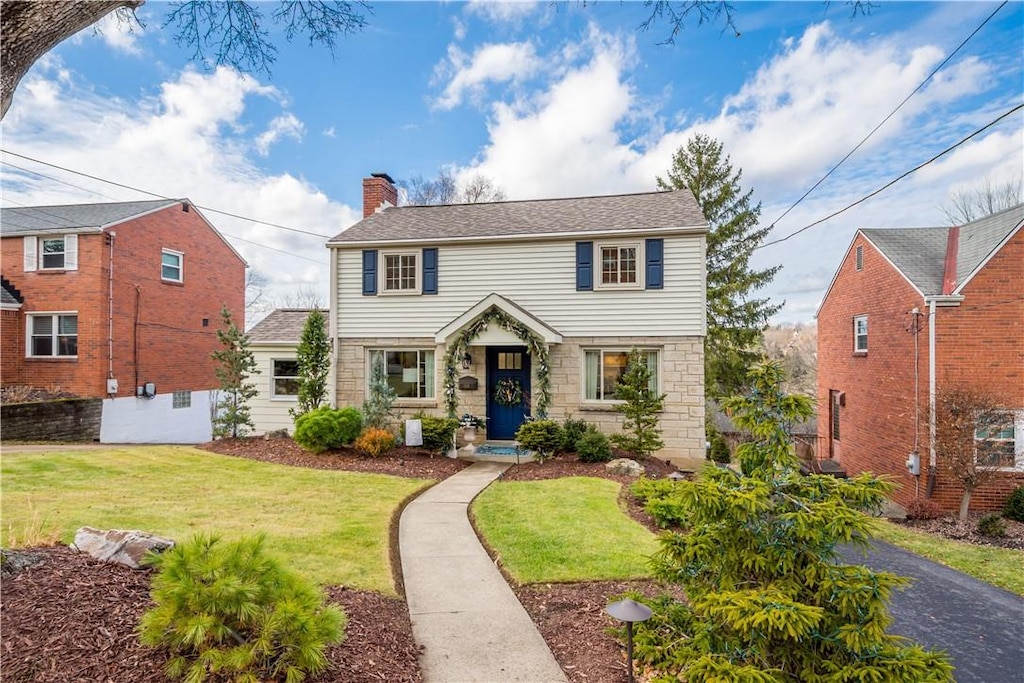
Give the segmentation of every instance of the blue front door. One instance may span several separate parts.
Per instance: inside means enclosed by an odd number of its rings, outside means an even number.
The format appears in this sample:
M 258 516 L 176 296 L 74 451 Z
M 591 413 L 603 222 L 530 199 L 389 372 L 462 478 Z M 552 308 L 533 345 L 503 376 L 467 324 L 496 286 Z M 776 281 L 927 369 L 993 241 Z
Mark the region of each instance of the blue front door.
M 529 413 L 530 399 L 530 358 L 525 347 L 487 347 L 486 362 L 487 418 L 487 438 L 495 440 L 512 440 L 516 432 Z M 522 396 L 518 403 L 514 403 L 515 396 Z

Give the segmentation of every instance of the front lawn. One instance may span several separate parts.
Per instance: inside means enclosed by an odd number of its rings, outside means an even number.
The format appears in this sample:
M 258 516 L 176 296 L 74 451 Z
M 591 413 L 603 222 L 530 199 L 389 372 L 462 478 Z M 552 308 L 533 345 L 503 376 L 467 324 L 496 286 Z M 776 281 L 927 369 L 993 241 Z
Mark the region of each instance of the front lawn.
M 625 513 L 618 505 L 620 486 L 617 482 L 589 477 L 570 477 L 552 480 L 495 482 L 477 497 L 471 508 L 477 530 L 496 554 L 511 577 L 519 583 L 566 582 L 643 578 L 649 577 L 648 558 L 658 549 L 655 537 Z
M 139 529 L 182 540 L 200 532 L 212 532 L 229 539 L 263 531 L 267 537 L 267 547 L 296 571 L 321 584 L 338 584 L 395 595 L 389 556 L 389 529 L 393 513 L 402 501 L 429 484 L 428 480 L 369 474 L 289 467 L 224 456 L 181 446 L 149 446 L 43 453 L 5 452 L 0 467 L 3 483 L 1 544 L 31 544 L 48 539 L 70 542 L 77 527 Z

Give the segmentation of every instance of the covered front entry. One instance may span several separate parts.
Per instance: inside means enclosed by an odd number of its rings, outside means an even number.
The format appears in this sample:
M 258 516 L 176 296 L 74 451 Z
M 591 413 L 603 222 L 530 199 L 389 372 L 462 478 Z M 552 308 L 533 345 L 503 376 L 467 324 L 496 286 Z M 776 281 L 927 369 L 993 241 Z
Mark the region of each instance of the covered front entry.
M 512 440 L 517 430 L 529 414 L 530 406 L 530 357 L 525 346 L 487 346 L 486 351 L 486 392 L 487 438 L 493 440 Z

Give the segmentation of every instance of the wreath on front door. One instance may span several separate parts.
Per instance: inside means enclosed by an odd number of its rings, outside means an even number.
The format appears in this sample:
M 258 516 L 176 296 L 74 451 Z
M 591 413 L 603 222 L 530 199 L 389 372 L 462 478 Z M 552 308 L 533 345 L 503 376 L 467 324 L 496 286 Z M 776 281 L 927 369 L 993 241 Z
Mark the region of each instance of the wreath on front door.
M 523 387 L 519 380 L 514 378 L 504 378 L 497 381 L 494 393 L 494 400 L 498 405 L 506 407 L 514 407 L 522 404 L 524 394 Z

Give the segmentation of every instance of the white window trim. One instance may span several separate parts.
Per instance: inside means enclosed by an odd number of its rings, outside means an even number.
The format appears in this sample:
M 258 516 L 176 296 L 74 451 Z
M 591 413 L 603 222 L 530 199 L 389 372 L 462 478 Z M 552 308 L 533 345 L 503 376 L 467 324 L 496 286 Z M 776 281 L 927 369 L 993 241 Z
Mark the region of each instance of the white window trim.
M 57 272 L 74 271 L 78 269 L 78 236 L 74 234 L 65 234 L 61 235 L 47 235 L 37 236 L 31 235 L 23 237 L 23 271 L 28 272 L 42 271 L 47 272 Z M 44 254 L 40 240 L 62 240 L 64 244 L 64 261 L 61 267 L 43 267 Z
M 868 353 L 869 345 L 869 337 L 868 314 L 854 316 L 852 320 L 853 342 L 853 350 L 854 354 L 862 355 Z M 864 347 L 860 348 L 859 344 L 858 323 L 862 319 L 865 324 Z
M 298 402 L 298 394 L 276 394 L 275 387 L 275 381 L 279 378 L 292 378 L 291 376 L 283 375 L 277 375 L 275 372 L 275 362 L 279 361 L 292 362 L 297 362 L 297 358 L 293 357 L 279 357 L 270 359 L 270 371 L 269 400 L 283 402 Z M 297 380 L 299 375 L 294 376 Z
M 1024 471 L 1024 409 L 1019 410 L 1009 410 L 1005 411 L 1013 414 L 1014 421 L 1013 425 L 1014 429 L 1014 466 L 993 467 L 979 466 L 988 469 L 1000 472 L 1017 472 Z M 976 462 L 977 450 L 975 446 L 975 464 Z M 975 435 L 975 442 L 979 441 Z
M 163 248 L 161 251 L 161 257 L 160 268 L 161 280 L 167 282 L 180 283 L 184 283 L 184 253 L 179 251 Z M 179 278 L 177 279 L 165 277 L 163 271 L 163 254 L 178 256 L 178 266 Z
M 422 291 L 422 250 L 380 250 L 378 267 L 379 279 L 378 293 L 385 296 L 399 296 L 420 295 Z M 414 270 L 415 287 L 411 289 L 387 289 L 386 258 L 392 256 L 414 256 L 416 260 Z
M 78 311 L 34 311 L 26 313 L 25 336 L 25 357 L 36 359 L 50 359 L 73 360 L 78 358 L 78 355 L 32 355 L 32 339 L 33 339 L 31 319 L 37 317 L 49 317 L 53 318 L 54 330 L 53 335 L 54 347 L 55 351 L 57 347 L 57 341 L 56 337 L 59 336 L 59 321 L 58 317 L 62 315 L 72 315 L 79 317 Z M 76 338 L 80 337 L 80 333 L 76 332 Z
M 622 347 L 618 346 L 602 347 L 589 346 L 580 349 L 581 366 L 580 371 L 580 396 L 581 404 L 589 406 L 607 406 L 625 403 L 621 400 L 612 398 L 591 399 L 586 396 L 586 352 L 592 352 L 605 353 L 605 352 L 629 354 L 634 348 L 641 352 L 657 354 L 657 369 L 655 393 L 659 396 L 662 392 L 663 362 L 664 349 L 657 347 Z M 604 375 L 599 367 L 599 382 Z M 603 367 L 603 354 L 600 361 Z
M 436 347 L 426 346 L 419 347 L 415 346 L 389 347 L 376 346 L 376 347 L 365 347 L 365 368 L 364 397 L 369 399 L 370 389 L 370 381 L 372 377 L 372 356 L 374 352 L 415 352 L 419 353 L 428 352 L 434 352 L 434 396 L 417 398 L 403 397 L 396 397 L 393 405 L 412 407 L 436 407 L 438 403 L 438 378 L 437 374 L 438 360 L 441 356 Z
M 614 240 L 595 243 L 594 250 L 594 272 L 593 277 L 595 290 L 641 290 L 645 288 L 646 259 L 643 240 Z M 603 283 L 603 248 L 621 248 L 623 247 L 634 247 L 636 251 L 636 282 L 623 284 L 617 283 Z

